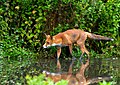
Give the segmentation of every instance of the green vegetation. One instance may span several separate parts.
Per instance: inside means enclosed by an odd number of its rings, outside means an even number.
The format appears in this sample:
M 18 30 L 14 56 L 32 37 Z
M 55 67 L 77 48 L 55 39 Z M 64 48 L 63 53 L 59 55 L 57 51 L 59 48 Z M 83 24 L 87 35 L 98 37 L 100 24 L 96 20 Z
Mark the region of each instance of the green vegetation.
M 113 85 L 112 82 L 108 82 L 104 81 L 103 82 L 99 82 L 99 85 Z
M 41 47 L 44 43 L 45 39 L 43 32 L 53 35 L 66 30 L 75 28 L 78 29 L 82 29 L 86 31 L 110 37 L 114 39 L 114 41 L 112 42 L 101 41 L 87 40 L 86 42 L 86 46 L 90 52 L 91 53 L 91 57 L 102 57 L 103 58 L 115 56 L 118 57 L 120 56 L 120 42 L 119 44 L 120 39 L 119 36 L 120 36 L 119 32 L 120 26 L 120 0 L 66 0 L 33 0 L 1 0 L 0 3 L 0 57 L 0 78 L 0 83 L 1 85 L 10 84 L 26 84 L 26 82 L 25 78 L 26 74 L 37 74 L 41 71 L 39 71 L 33 68 L 35 63 L 38 59 L 47 57 L 55 56 L 56 50 L 55 48 L 50 49 L 49 48 L 47 52 Z M 75 56 L 79 57 L 80 51 L 77 47 L 75 47 L 73 53 Z M 66 57 L 66 54 L 63 50 L 62 55 Z M 32 66 L 32 69 L 27 70 Z
M 32 79 L 32 77 L 28 75 L 26 76 L 27 82 L 28 85 L 67 85 L 69 83 L 67 81 L 63 80 L 59 81 L 54 84 L 54 82 L 50 79 L 49 78 L 45 80 L 45 76 L 42 74 L 38 75 L 40 76 L 34 76 Z

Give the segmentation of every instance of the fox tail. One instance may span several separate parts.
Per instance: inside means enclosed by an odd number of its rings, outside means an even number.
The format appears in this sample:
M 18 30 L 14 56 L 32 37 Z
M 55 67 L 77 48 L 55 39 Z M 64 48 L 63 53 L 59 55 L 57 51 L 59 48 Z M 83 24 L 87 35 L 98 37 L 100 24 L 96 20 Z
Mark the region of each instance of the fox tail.
M 103 36 L 90 33 L 86 32 L 88 38 L 98 40 L 107 40 L 110 41 L 108 40 L 112 41 L 114 40 L 114 39 Z

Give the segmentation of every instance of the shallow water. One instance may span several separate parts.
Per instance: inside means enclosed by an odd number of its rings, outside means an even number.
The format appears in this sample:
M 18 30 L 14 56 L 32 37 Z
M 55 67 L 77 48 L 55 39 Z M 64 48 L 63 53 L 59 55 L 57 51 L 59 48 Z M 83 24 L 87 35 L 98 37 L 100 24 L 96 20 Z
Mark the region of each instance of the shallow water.
M 1 83 L 0 84 L 1 85 L 16 85 L 16 83 L 22 83 L 22 85 L 26 85 L 26 83 L 25 76 L 29 74 L 30 75 L 34 76 L 35 75 L 39 75 L 44 70 L 51 72 L 56 72 L 56 61 L 55 57 L 54 59 L 49 58 L 51 59 L 45 59 L 37 58 L 35 62 L 31 63 L 33 61 L 29 59 L 26 65 L 26 67 L 23 62 L 24 61 L 17 62 L 17 65 L 16 62 L 14 62 L 10 63 L 4 60 L 4 63 L 1 64 L 1 68 L 3 69 L 0 69 L 1 73 L 0 80 L 1 78 L 0 82 L 3 82 Z M 111 76 L 113 77 L 112 81 L 114 81 L 114 85 L 120 85 L 120 58 L 116 57 L 112 57 L 114 58 L 105 58 L 107 59 L 99 58 L 90 58 L 90 64 L 88 68 L 87 67 L 85 74 L 87 79 L 88 78 L 94 78 L 100 76 Z M 67 72 L 69 68 L 70 62 L 71 64 L 71 59 L 65 60 L 64 58 L 60 58 L 61 67 L 61 72 Z M 74 64 L 73 67 L 73 71 L 75 74 L 77 70 L 78 71 L 81 65 L 81 64 L 78 59 L 77 59 Z
M 117 58 L 119 57 L 115 57 L 113 58 L 108 58 L 104 59 L 100 58 L 91 58 L 90 60 L 90 64 L 88 68 L 87 67 L 85 74 L 87 79 L 88 78 L 103 77 L 111 76 L 113 78 L 112 80 L 115 85 L 120 85 L 120 63 L 119 65 L 120 59 Z M 43 70 L 46 70 L 52 72 L 56 72 L 56 60 L 54 59 L 52 60 L 51 58 L 50 61 L 50 62 L 45 62 L 48 64 L 45 66 L 43 66 Z M 66 60 L 60 59 L 60 61 L 62 68 L 61 72 L 67 72 L 69 68 L 69 66 L 71 62 L 71 60 Z M 73 67 L 73 72 L 76 73 L 79 69 L 81 65 L 81 64 L 80 62 L 76 60 Z M 49 61 L 49 60 L 44 60 L 47 61 Z M 43 61 L 45 61 L 43 60 L 41 60 Z

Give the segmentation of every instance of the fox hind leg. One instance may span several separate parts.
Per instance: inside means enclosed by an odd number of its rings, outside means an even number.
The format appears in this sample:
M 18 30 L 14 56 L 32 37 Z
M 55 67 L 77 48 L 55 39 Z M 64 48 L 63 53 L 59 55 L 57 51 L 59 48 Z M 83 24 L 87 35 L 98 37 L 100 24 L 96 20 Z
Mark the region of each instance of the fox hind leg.
M 82 63 L 82 58 L 85 52 L 87 55 L 89 60 L 89 53 L 84 44 L 82 44 L 81 43 L 80 48 L 82 52 L 81 57 L 80 55 L 80 60 Z

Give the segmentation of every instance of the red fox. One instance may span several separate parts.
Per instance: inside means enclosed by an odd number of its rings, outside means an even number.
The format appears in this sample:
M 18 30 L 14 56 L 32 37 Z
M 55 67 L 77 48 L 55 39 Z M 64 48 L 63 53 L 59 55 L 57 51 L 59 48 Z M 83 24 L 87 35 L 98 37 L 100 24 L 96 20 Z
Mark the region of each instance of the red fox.
M 62 32 L 58 34 L 51 37 L 50 35 L 46 35 L 46 40 L 44 46 L 43 44 L 43 48 L 47 48 L 51 46 L 56 46 L 57 48 L 57 59 L 59 59 L 61 52 L 61 47 L 64 46 L 69 46 L 70 53 L 72 56 L 72 44 L 75 43 L 79 46 L 80 46 L 80 50 L 82 51 L 81 58 L 85 52 L 89 57 L 89 53 L 85 46 L 85 40 L 88 38 L 98 40 L 108 40 L 113 41 L 113 39 L 111 38 L 106 37 L 99 35 L 94 34 L 87 32 L 84 31 L 79 29 L 71 29 L 69 30 L 68 30 L 64 32 Z

